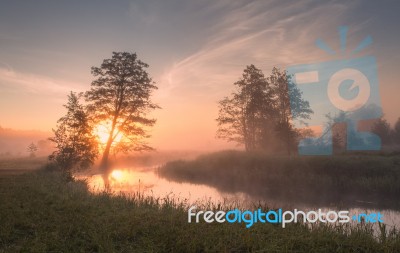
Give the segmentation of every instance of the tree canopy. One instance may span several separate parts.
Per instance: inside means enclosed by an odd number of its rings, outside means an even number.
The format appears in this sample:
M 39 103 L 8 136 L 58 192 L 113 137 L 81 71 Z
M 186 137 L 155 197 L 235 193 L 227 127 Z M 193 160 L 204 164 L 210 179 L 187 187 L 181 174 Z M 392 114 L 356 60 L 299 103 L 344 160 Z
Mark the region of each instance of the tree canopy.
M 300 91 L 293 84 L 290 77 L 285 72 L 274 67 L 270 76 L 265 77 L 261 70 L 253 65 L 249 65 L 244 70 L 242 76 L 238 81 L 234 83 L 235 91 L 228 97 L 223 98 L 219 103 L 219 114 L 217 120 L 218 124 L 217 137 L 225 140 L 243 144 L 247 151 L 260 149 L 277 150 L 285 150 L 290 153 L 294 146 L 301 132 L 293 127 L 292 120 L 295 119 L 308 118 L 313 111 L 311 110 L 308 102 L 303 99 Z M 291 108 L 291 103 L 295 106 Z
M 150 111 L 160 107 L 151 101 L 151 93 L 157 88 L 147 72 L 148 65 L 138 59 L 136 53 L 122 52 L 113 52 L 112 57 L 104 60 L 100 67 L 92 67 L 92 74 L 96 79 L 92 81 L 90 90 L 85 93 L 85 97 L 88 104 L 87 107 L 88 112 L 94 124 L 106 124 L 108 127 L 108 138 L 103 153 L 101 165 L 103 169 L 108 169 L 108 158 L 112 147 L 115 152 L 124 151 L 136 151 L 149 150 L 153 149 L 144 142 L 144 139 L 149 137 L 146 128 L 154 125 L 157 120 L 146 117 Z M 115 142 L 118 135 L 123 137 L 117 144 Z
M 56 130 L 53 129 L 54 135 L 50 140 L 55 143 L 56 149 L 49 158 L 50 160 L 55 162 L 62 170 L 69 173 L 75 169 L 85 169 L 92 165 L 98 153 L 97 146 L 96 137 L 93 135 L 92 126 L 91 126 L 83 105 L 80 104 L 79 100 L 79 96 L 72 92 L 68 95 L 68 102 L 64 106 L 67 110 L 67 114 L 57 121 L 58 124 Z

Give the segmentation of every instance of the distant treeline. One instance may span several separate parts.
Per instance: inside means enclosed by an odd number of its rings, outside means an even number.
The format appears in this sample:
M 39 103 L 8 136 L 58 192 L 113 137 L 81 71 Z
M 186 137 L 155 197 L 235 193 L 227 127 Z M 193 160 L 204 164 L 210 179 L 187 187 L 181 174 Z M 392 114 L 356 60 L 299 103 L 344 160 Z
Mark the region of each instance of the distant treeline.
M 219 101 L 219 114 L 217 120 L 218 128 L 217 137 L 237 144 L 244 147 L 246 151 L 266 151 L 270 153 L 284 153 L 291 154 L 297 152 L 300 140 L 311 137 L 315 139 L 307 139 L 321 146 L 333 145 L 334 152 L 341 152 L 346 150 L 347 141 L 349 138 L 358 143 L 368 145 L 371 141 L 370 137 L 362 137 L 354 132 L 372 132 L 379 136 L 384 149 L 392 148 L 397 149 L 400 145 L 400 117 L 392 128 L 385 118 L 370 120 L 361 120 L 368 119 L 373 115 L 381 115 L 382 108 L 374 104 L 367 105 L 359 110 L 351 112 L 340 112 L 336 115 L 325 114 L 326 122 L 322 133 L 316 133 L 304 123 L 304 128 L 295 128 L 294 121 L 306 122 L 311 116 L 313 112 L 308 101 L 303 98 L 303 94 L 292 81 L 292 76 L 288 75 L 286 71 L 274 67 L 269 76 L 264 76 L 261 70 L 253 65 L 249 65 L 244 70 L 242 76 L 234 85 L 234 92 L 229 96 Z M 358 122 L 354 129 L 347 126 L 351 122 Z

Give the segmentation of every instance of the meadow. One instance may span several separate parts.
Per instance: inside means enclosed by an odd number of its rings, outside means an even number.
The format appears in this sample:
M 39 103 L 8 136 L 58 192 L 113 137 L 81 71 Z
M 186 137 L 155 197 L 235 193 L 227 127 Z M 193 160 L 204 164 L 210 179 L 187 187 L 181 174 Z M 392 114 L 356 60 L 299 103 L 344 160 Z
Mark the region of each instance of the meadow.
M 0 158 L 0 175 L 13 174 L 22 174 L 20 173 L 36 170 L 47 162 L 47 157 L 9 157 L 7 158 Z
M 129 196 L 106 192 L 95 194 L 89 192 L 85 181 L 69 181 L 59 172 L 45 166 L 39 170 L 14 174 L 0 174 L 0 252 L 400 252 L 400 235 L 397 230 L 388 230 L 383 226 L 378 234 L 374 233 L 371 227 L 366 224 L 355 226 L 320 226 L 308 227 L 302 224 L 289 224 L 284 230 L 280 225 L 268 224 L 256 224 L 248 230 L 244 224 L 187 223 L 187 207 L 185 203 L 178 203 L 168 198 L 144 197 L 138 193 Z M 229 207 L 204 203 L 203 208 L 224 209 Z

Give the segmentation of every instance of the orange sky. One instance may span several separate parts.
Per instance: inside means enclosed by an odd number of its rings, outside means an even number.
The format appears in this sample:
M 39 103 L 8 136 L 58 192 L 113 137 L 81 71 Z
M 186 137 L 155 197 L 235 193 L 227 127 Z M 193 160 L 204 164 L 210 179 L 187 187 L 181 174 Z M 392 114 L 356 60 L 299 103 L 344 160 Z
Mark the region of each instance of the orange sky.
M 268 74 L 274 65 L 285 69 L 286 66 L 332 60 L 333 58 L 317 48 L 314 43 L 317 38 L 322 38 L 334 49 L 340 48 L 337 27 L 341 25 L 349 25 L 348 48 L 354 48 L 366 35 L 372 35 L 374 44 L 361 54 L 376 56 L 383 110 L 387 118 L 393 123 L 400 115 L 399 87 L 395 76 L 400 62 L 398 50 L 399 36 L 396 29 L 399 23 L 398 14 L 389 6 L 378 6 L 371 3 L 367 5 L 361 1 L 345 1 L 328 4 L 306 0 L 294 2 L 276 1 L 258 1 L 250 2 L 212 1 L 201 3 L 136 3 L 125 1 L 113 4 L 102 3 L 95 6 L 76 2 L 57 4 L 46 1 L 25 4 L 9 3 L 0 9 L 0 126 L 14 129 L 50 131 L 64 112 L 63 104 L 69 91 L 84 91 L 88 89 L 91 81 L 90 66 L 99 66 L 103 59 L 111 57 L 111 51 L 126 51 L 137 52 L 139 58 L 150 65 L 149 71 L 159 89 L 154 95 L 154 101 L 163 108 L 152 113 L 158 122 L 151 132 L 153 136 L 150 141 L 157 149 L 218 149 L 233 146 L 215 138 L 216 124 L 215 120 L 218 112 L 217 101 L 230 94 L 234 84 L 247 64 L 254 64 Z

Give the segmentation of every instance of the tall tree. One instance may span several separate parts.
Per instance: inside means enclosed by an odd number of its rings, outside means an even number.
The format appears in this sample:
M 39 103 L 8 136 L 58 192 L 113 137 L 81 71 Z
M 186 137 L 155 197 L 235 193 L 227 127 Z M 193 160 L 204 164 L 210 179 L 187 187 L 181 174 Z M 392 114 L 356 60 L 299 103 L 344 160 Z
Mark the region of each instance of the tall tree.
M 246 67 L 240 80 L 234 83 L 237 91 L 233 93 L 231 98 L 226 97 L 219 102 L 219 115 L 217 119 L 218 124 L 217 137 L 229 141 L 236 142 L 240 144 L 244 144 L 246 150 L 249 151 L 257 149 L 260 145 L 259 141 L 262 134 L 262 129 L 267 122 L 266 119 L 274 111 L 271 111 L 272 95 L 266 79 L 261 70 L 252 65 Z
M 291 154 L 292 150 L 297 147 L 298 138 L 302 136 L 302 132 L 294 128 L 292 121 L 295 120 L 301 120 L 308 119 L 313 112 L 310 107 L 309 102 L 303 99 L 301 92 L 292 81 L 292 76 L 288 75 L 285 71 L 274 67 L 271 74 L 268 78 L 268 81 L 271 86 L 273 91 L 276 111 L 277 115 L 276 124 L 276 130 L 280 140 L 289 155 Z
M 88 104 L 87 109 L 96 125 L 105 122 L 109 122 L 108 138 L 103 153 L 100 168 L 105 171 L 109 166 L 109 159 L 110 151 L 117 137 L 122 135 L 123 139 L 118 144 L 118 151 L 122 150 L 124 151 L 135 150 L 133 151 L 149 150 L 153 149 L 142 140 L 149 137 L 146 128 L 154 125 L 156 120 L 145 117 L 152 109 L 160 108 L 150 100 L 151 95 L 153 90 L 157 89 L 146 70 L 149 66 L 138 59 L 136 53 L 120 52 L 113 52 L 112 59 L 104 59 L 100 67 L 92 67 L 92 73 L 96 78 L 91 84 L 91 89 L 85 93 L 85 97 Z
M 68 102 L 64 106 L 67 110 L 66 115 L 59 119 L 56 130 L 53 129 L 54 137 L 49 138 L 49 140 L 55 143 L 56 149 L 49 157 L 50 160 L 55 162 L 64 172 L 70 173 L 74 170 L 85 169 L 92 165 L 98 154 L 96 138 L 92 133 L 93 132 L 87 115 L 83 106 L 79 101 L 79 96 L 72 92 L 68 95 Z
M 236 90 L 231 97 L 226 97 L 219 102 L 219 111 L 217 137 L 242 144 L 244 144 L 246 150 L 249 151 L 257 149 L 274 149 L 276 146 L 281 149 L 285 149 L 289 154 L 296 144 L 299 137 L 305 134 L 309 135 L 310 133 L 306 131 L 300 131 L 294 128 L 292 121 L 294 119 L 308 118 L 312 112 L 308 102 L 303 99 L 301 93 L 294 85 L 291 81 L 291 77 L 286 75 L 286 71 L 281 71 L 277 68 L 273 68 L 271 76 L 266 79 L 261 70 L 252 65 L 246 67 L 241 78 L 238 82 L 234 83 Z M 291 108 L 291 101 L 295 107 Z

